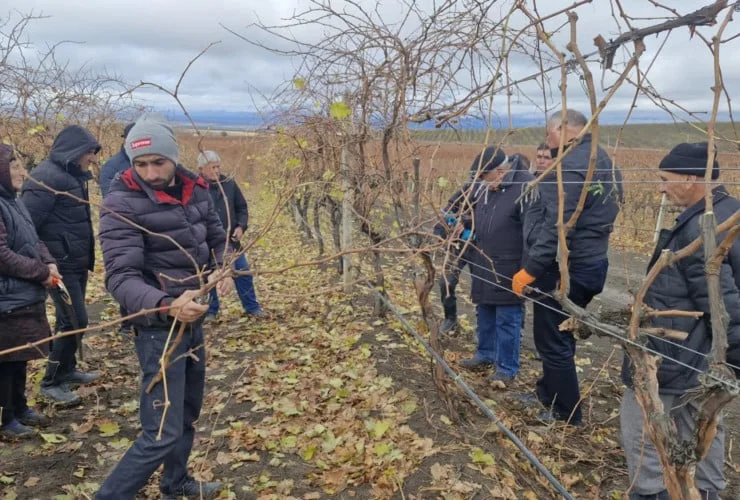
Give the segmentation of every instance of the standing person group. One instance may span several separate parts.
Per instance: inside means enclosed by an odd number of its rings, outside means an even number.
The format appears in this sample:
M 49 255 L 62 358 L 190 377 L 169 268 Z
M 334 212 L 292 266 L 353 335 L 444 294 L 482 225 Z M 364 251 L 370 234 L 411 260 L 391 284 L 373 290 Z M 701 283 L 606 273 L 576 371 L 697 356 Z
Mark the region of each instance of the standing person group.
M 557 289 L 560 273 L 557 257 L 558 240 L 557 231 L 558 213 L 557 181 L 554 172 L 545 176 L 533 195 L 522 197 L 525 186 L 534 179 L 533 174 L 541 175 L 556 156 L 562 139 L 567 153 L 562 162 L 565 193 L 565 221 L 575 212 L 586 178 L 591 148 L 591 134 L 575 140 L 587 122 L 585 115 L 573 110 L 566 110 L 564 122 L 562 113 L 554 113 L 547 122 L 547 143 L 538 146 L 536 162 L 530 167 L 514 154 L 510 159 L 501 148 L 487 148 L 473 162 L 472 232 L 475 243 L 463 260 L 470 265 L 472 281 L 472 297 L 477 313 L 477 347 L 474 356 L 461 362 L 462 367 L 473 370 L 496 368 L 491 380 L 510 383 L 519 372 L 519 349 L 523 319 L 522 301 L 528 287 L 547 292 Z M 604 189 L 589 191 L 581 214 L 568 236 L 569 249 L 570 299 L 583 308 L 603 289 L 607 276 L 609 239 L 622 195 L 621 175 L 605 151 L 598 147 L 593 183 L 599 183 Z M 550 296 L 538 294 L 534 307 L 534 344 L 542 362 L 542 373 L 534 393 L 518 395 L 525 403 L 542 405 L 538 417 L 544 422 L 565 421 L 573 425 L 581 424 L 580 393 L 574 357 L 576 343 L 572 333 L 560 331 L 559 326 L 567 317 L 557 301 Z

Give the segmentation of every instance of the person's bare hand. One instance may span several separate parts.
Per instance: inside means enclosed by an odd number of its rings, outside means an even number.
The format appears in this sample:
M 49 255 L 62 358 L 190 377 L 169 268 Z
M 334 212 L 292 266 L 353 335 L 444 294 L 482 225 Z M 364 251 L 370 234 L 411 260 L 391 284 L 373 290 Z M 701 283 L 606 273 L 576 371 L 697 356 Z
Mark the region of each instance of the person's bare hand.
M 239 226 L 237 226 L 234 230 L 231 237 L 232 241 L 237 242 L 240 240 L 243 234 L 243 229 Z
M 217 284 L 216 288 L 219 295 L 223 296 L 227 295 L 233 291 L 234 287 L 234 283 L 232 277 L 228 277 L 220 280 Z
M 228 271 L 226 268 L 222 268 L 211 273 L 208 277 L 208 283 L 210 284 L 216 281 L 216 289 L 219 295 L 223 296 L 229 294 L 233 290 L 234 286 L 233 279 L 227 275 Z
M 168 315 L 176 318 L 185 323 L 189 323 L 195 321 L 208 311 L 208 304 L 202 305 L 197 303 L 193 300 L 198 296 L 198 290 L 188 290 L 173 301 L 168 311 Z
M 56 285 L 56 280 L 62 281 L 62 276 L 59 272 L 57 266 L 54 264 L 48 264 L 49 273 L 50 273 L 46 280 L 43 282 L 43 286 L 50 288 Z

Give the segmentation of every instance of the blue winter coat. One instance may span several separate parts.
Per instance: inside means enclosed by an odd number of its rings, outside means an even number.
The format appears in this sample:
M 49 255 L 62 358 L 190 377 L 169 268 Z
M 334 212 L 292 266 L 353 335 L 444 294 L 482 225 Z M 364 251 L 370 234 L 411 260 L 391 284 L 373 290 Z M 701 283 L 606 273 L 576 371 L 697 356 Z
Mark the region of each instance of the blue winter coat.
M 114 155 L 105 163 L 101 169 L 99 179 L 99 185 L 102 197 L 105 198 L 109 192 L 111 183 L 116 176 L 132 166 L 129 159 L 125 152 L 123 146 L 118 153 Z

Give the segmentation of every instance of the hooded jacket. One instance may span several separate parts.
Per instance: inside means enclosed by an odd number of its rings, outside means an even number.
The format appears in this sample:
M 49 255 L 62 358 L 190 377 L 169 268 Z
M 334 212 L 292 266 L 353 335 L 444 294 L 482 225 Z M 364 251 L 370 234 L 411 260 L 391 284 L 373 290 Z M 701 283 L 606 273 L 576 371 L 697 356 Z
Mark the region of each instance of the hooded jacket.
M 82 171 L 78 163 L 80 158 L 89 151 L 99 151 L 100 145 L 92 134 L 83 127 L 73 125 L 65 128 L 57 135 L 50 150 L 49 157 L 32 170 L 22 189 L 21 199 L 30 214 L 39 237 L 44 242 L 57 263 L 61 273 L 76 274 L 85 273 L 94 268 L 94 239 L 87 183 L 92 177 L 91 173 Z M 71 195 L 56 194 L 47 188 Z
M 127 170 L 112 182 L 111 188 L 101 210 L 99 238 L 101 243 L 106 272 L 106 288 L 124 308 L 131 313 L 159 307 L 163 299 L 177 297 L 187 290 L 200 288 L 196 273 L 222 263 L 226 241 L 226 234 L 216 212 L 205 180 L 178 165 L 175 173 L 182 185 L 182 197 L 180 201 L 159 190 L 153 190 L 138 176 L 133 168 Z M 153 314 L 131 320 L 137 324 L 147 326 L 162 327 L 170 323 L 165 314 Z
M 623 197 L 621 173 L 604 150 L 599 147 L 597 151 L 596 166 L 583 210 L 574 227 L 567 235 L 570 264 L 590 263 L 607 259 L 609 239 L 614 223 L 619 211 L 619 203 Z M 541 277 L 545 272 L 557 267 L 556 261 L 558 242 L 557 228 L 558 218 L 558 191 L 556 174 L 553 170 L 538 187 L 543 214 L 541 227 L 536 240 L 530 250 L 523 268 L 532 276 Z M 570 153 L 562 160 L 563 186 L 565 192 L 564 221 L 567 222 L 577 207 L 588 169 L 591 147 L 591 134 L 587 134 L 580 143 L 569 147 Z
M 660 363 L 657 374 L 660 393 L 681 394 L 699 385 L 698 372 L 706 372 L 708 365 L 704 355 L 710 351 L 712 338 L 710 310 L 703 247 L 697 252 L 662 270 L 649 288 L 643 301 L 646 305 L 657 310 L 703 311 L 704 316 L 698 319 L 674 316 L 652 318 L 652 325 L 689 333 L 684 341 L 668 341 L 654 337 L 647 337 L 647 347 L 665 356 Z M 726 362 L 740 368 L 740 297 L 736 284 L 738 277 L 730 265 L 732 255 L 722 264 L 720 272 L 720 289 L 729 318 L 727 335 L 728 345 Z M 701 235 L 701 218 L 704 208 L 704 201 L 702 200 L 680 214 L 673 228 L 662 230 L 657 244 L 648 266 L 648 270 L 654 266 L 663 250 L 679 251 Z M 714 189 L 714 211 L 719 222 L 725 220 L 736 211 L 738 201 L 726 194 L 724 186 Z M 632 387 L 632 371 L 630 359 L 625 355 L 623 363 L 622 377 L 625 384 Z M 736 375 L 740 377 L 740 369 L 734 368 Z M 718 235 L 719 244 L 725 235 Z M 737 253 L 737 242 L 732 250 Z M 692 369 L 682 365 L 690 365 Z

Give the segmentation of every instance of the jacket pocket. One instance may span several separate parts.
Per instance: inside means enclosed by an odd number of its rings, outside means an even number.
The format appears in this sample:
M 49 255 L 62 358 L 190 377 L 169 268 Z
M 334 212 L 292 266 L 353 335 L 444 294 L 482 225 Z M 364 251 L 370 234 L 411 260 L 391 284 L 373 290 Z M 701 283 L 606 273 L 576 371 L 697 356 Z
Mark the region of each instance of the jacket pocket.
M 62 234 L 61 237 L 61 244 L 63 252 L 62 259 L 62 260 L 66 260 L 70 257 L 71 249 L 71 245 L 68 239 L 66 234 Z

